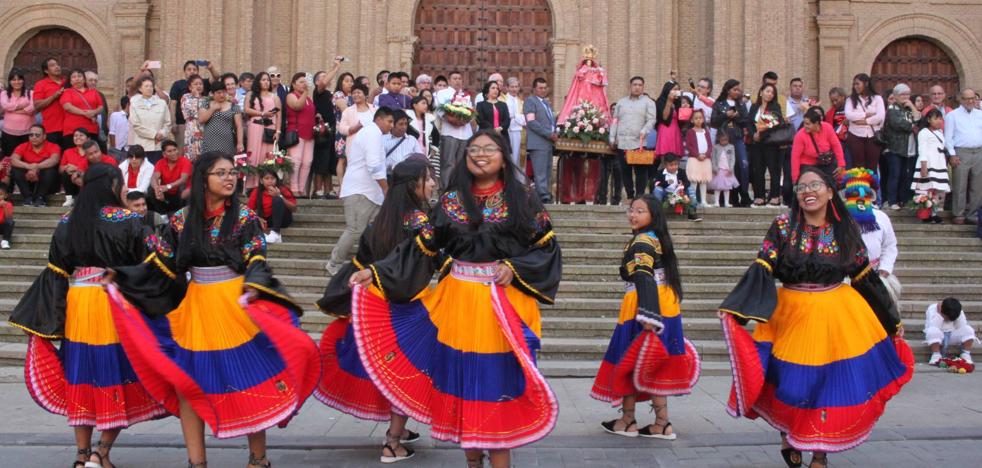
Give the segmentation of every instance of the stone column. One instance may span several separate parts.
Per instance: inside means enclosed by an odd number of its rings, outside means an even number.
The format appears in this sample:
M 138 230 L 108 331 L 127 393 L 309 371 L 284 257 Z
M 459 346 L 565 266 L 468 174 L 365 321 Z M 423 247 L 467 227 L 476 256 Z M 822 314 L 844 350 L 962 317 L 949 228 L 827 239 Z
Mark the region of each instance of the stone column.
M 825 93 L 830 87 L 846 84 L 851 84 L 848 67 L 849 61 L 848 55 L 851 33 L 856 21 L 855 17 L 851 15 L 829 15 L 821 14 L 816 17 L 819 30 L 819 45 L 818 52 L 820 65 L 819 70 L 819 93 Z
M 146 2 L 118 2 L 112 8 L 112 18 L 115 24 L 116 43 L 116 63 L 115 76 L 105 76 L 99 81 L 103 84 L 102 91 L 107 95 L 107 99 L 115 99 L 127 77 L 137 72 L 146 58 L 146 37 L 148 16 L 150 5 Z M 119 85 L 112 87 L 114 83 Z M 111 88 L 106 88 L 107 84 Z

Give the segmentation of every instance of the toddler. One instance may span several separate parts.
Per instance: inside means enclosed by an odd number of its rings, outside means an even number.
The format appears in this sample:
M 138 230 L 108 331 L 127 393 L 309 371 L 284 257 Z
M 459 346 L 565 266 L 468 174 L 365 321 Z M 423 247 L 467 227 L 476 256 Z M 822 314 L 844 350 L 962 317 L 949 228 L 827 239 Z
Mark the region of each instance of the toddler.
M 717 144 L 713 147 L 712 156 L 712 167 L 713 177 L 709 184 L 709 189 L 714 192 L 714 197 L 719 197 L 719 202 L 718 206 L 722 207 L 729 198 L 730 190 L 735 189 L 739 187 L 739 183 L 734 174 L 733 170 L 736 159 L 735 147 L 731 143 L 727 132 L 717 132 Z

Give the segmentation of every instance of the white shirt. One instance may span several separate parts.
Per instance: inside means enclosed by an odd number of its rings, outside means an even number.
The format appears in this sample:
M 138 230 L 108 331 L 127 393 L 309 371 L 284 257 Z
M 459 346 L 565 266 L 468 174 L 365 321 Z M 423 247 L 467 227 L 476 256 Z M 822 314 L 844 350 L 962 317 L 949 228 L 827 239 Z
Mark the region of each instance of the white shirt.
M 706 139 L 706 130 L 704 129 L 702 130 L 694 130 L 697 143 L 697 150 L 699 154 L 708 154 L 708 143 Z M 692 156 L 698 156 L 696 155 L 689 155 Z
M 381 205 L 384 199 L 384 194 L 377 181 L 386 179 L 385 153 L 383 143 L 383 135 L 376 123 L 372 122 L 359 131 L 356 138 L 349 142 L 350 146 L 347 157 L 347 168 L 344 175 L 340 197 L 343 198 L 354 195 L 363 195 L 377 205 Z
M 926 310 L 925 331 L 931 328 L 936 328 L 943 332 L 951 332 L 957 329 L 966 327 L 968 323 L 963 310 L 955 321 L 949 321 L 942 315 L 938 309 L 938 304 L 937 302 L 930 305 Z
M 385 152 L 385 163 L 387 171 L 391 172 L 394 167 L 399 163 L 407 159 L 410 154 L 417 153 L 424 154 L 418 140 L 409 135 L 405 135 L 402 137 L 395 137 L 390 134 L 383 135 L 383 144 Z
M 874 264 L 876 269 L 887 271 L 893 273 L 896 260 L 898 255 L 897 240 L 892 224 L 888 215 L 880 210 L 874 208 L 874 213 L 877 224 L 880 226 L 880 230 L 862 234 L 862 237 L 867 249 L 870 262 Z
M 114 149 L 121 150 L 126 150 L 129 131 L 129 123 L 127 115 L 124 111 L 116 111 L 110 115 L 108 131 L 109 135 L 114 136 L 116 144 Z
M 509 132 L 521 132 L 526 123 L 522 108 L 521 107 L 521 102 L 518 96 L 513 96 L 509 94 L 505 94 L 505 101 L 508 107 L 511 122 L 509 128 Z
M 139 191 L 147 195 L 154 169 L 154 166 L 148 159 L 144 158 L 137 177 L 136 188 L 128 189 L 132 191 Z M 119 164 L 119 168 L 122 172 L 124 184 L 128 180 L 130 169 L 131 171 L 129 160 L 128 158 Z
M 440 135 L 455 138 L 461 140 L 468 140 L 473 134 L 473 129 L 471 125 L 466 125 L 459 127 L 454 126 L 441 120 Z M 448 87 L 434 94 L 434 106 L 437 110 L 435 114 L 442 119 L 444 112 L 440 110 L 441 106 L 452 102 L 454 98 L 459 92 L 451 87 Z

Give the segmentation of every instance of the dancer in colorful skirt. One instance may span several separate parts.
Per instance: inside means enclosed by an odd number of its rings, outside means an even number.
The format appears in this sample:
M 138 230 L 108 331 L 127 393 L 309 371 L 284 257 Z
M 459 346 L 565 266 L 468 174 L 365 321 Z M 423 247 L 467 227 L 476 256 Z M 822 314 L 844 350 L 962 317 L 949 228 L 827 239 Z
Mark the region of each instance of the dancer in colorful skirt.
M 682 291 L 677 259 L 659 199 L 649 194 L 631 201 L 627 216 L 635 238 L 625 247 L 619 274 L 625 282 L 626 290 L 621 306 L 619 318 L 591 392 L 593 398 L 622 407 L 622 418 L 601 423 L 602 428 L 609 433 L 629 437 L 644 437 L 673 440 L 677 437 L 669 420 L 667 396 L 689 394 L 699 376 L 699 357 L 693 345 L 684 338 L 680 307 Z M 656 419 L 654 423 L 638 429 L 635 417 L 636 402 L 651 400 Z
M 84 184 L 71 212 L 63 216 L 52 237 L 47 265 L 11 313 L 10 323 L 30 333 L 25 368 L 25 380 L 30 394 L 41 407 L 53 413 L 67 416 L 69 425 L 74 427 L 77 449 L 77 459 L 73 466 L 110 468 L 109 452 L 121 429 L 142 421 L 167 416 L 166 410 L 154 401 L 138 380 L 121 345 L 112 321 L 108 298 L 101 284 L 106 268 L 140 263 L 149 256 L 144 240 L 153 234 L 142 224 L 140 215 L 122 208 L 125 182 L 119 169 L 112 165 L 96 164 L 85 173 Z M 93 428 L 102 432 L 93 452 L 91 442 Z M 61 340 L 60 349 L 56 349 L 51 340 Z
M 211 151 L 200 156 L 192 169 L 190 204 L 171 216 L 169 226 L 152 242 L 157 254 L 151 263 L 115 270 L 115 282 L 122 287 L 141 283 L 148 294 L 129 303 L 109 286 L 113 315 L 122 342 L 139 377 L 150 393 L 172 413 L 180 416 L 191 468 L 206 467 L 203 421 L 210 426 L 215 437 L 226 438 L 247 435 L 250 454 L 248 466 L 267 467 L 265 430 L 275 425 L 284 426 L 313 391 L 321 372 L 316 344 L 298 326 L 302 309 L 288 296 L 267 265 L 264 236 L 257 214 L 240 205 L 234 191 L 238 175 L 230 155 Z M 175 297 L 182 298 L 176 308 L 169 307 Z M 190 284 L 183 285 L 190 272 Z
M 782 455 L 789 466 L 801 466 L 801 450 L 814 451 L 811 467 L 827 466 L 827 453 L 843 451 L 863 443 L 888 402 L 910 379 L 913 372 L 913 353 L 903 340 L 899 314 L 879 276 L 870 265 L 858 226 L 834 188 L 836 183 L 820 169 L 805 166 L 796 184 L 790 214 L 777 217 L 765 237 L 757 259 L 719 309 L 732 366 L 733 383 L 727 409 L 733 417 L 763 418 L 782 433 Z M 752 333 L 739 326 L 750 320 L 758 322 Z M 842 282 L 847 275 L 852 281 L 848 286 Z M 784 284 L 776 289 L 775 278 Z
M 510 463 L 510 449 L 537 441 L 552 431 L 559 411 L 556 397 L 535 365 L 535 353 L 540 348 L 541 318 L 537 302 L 552 303 L 561 277 L 561 254 L 547 213 L 530 190 L 515 177 L 519 170 L 510 159 L 507 139 L 492 131 L 479 131 L 466 142 L 466 158 L 454 167 L 447 190 L 416 238 L 403 242 L 393 253 L 352 276 L 352 323 L 362 361 L 370 377 L 396 408 L 415 419 L 431 425 L 433 438 L 459 443 L 464 448 L 468 466 L 483 466 L 484 450 L 490 450 L 492 467 L 507 467 Z M 441 252 L 450 258 L 449 273 L 444 274 L 435 289 L 414 301 L 415 296 L 427 286 L 434 271 L 433 258 Z M 366 287 L 373 282 L 378 291 Z
M 338 317 L 323 333 L 320 344 L 323 373 L 314 396 L 326 405 L 361 419 L 379 421 L 390 421 L 380 459 L 381 463 L 392 463 L 410 458 L 414 455 L 414 451 L 400 444 L 418 441 L 420 435 L 406 429 L 407 416 L 394 412 L 391 404 L 373 383 L 361 362 L 350 322 L 351 308 L 351 289 L 348 283 L 352 274 L 394 249 L 405 239 L 414 239 L 429 222 L 425 211 L 437 182 L 430 175 L 428 160 L 421 157 L 408 159 L 396 165 L 389 177 L 390 184 L 385 199 L 374 221 L 361 236 L 357 255 L 333 276 L 317 305 L 323 312 Z

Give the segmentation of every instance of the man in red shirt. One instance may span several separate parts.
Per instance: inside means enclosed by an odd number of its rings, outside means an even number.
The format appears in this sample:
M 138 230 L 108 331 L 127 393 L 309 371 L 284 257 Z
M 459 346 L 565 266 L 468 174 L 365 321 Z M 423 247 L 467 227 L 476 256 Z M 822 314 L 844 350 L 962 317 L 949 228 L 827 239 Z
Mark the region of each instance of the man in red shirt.
M 184 187 L 189 181 L 192 168 L 192 163 L 179 152 L 177 143 L 172 140 L 164 140 L 161 144 L 163 158 L 156 163 L 151 181 L 151 186 L 154 195 L 148 199 L 148 203 L 153 211 L 163 214 L 168 215 L 181 208 L 186 204 L 181 195 Z
M 42 121 L 49 141 L 58 145 L 63 149 L 71 148 L 72 142 L 71 134 L 68 138 L 63 138 L 63 130 L 64 110 L 59 101 L 64 90 L 65 80 L 62 76 L 62 71 L 57 60 L 53 58 L 47 58 L 43 63 L 42 70 L 46 76 L 35 83 L 33 95 L 35 111 L 41 111 Z
M 58 145 L 45 140 L 46 136 L 43 126 L 36 124 L 31 127 L 29 134 L 29 141 L 18 146 L 11 157 L 11 176 L 23 197 L 25 206 L 47 206 L 45 197 L 56 187 L 61 149 Z

